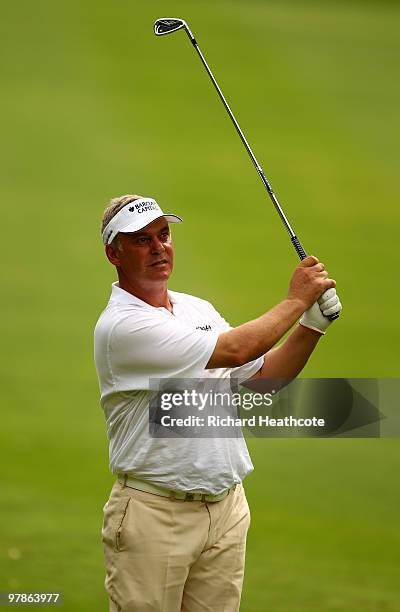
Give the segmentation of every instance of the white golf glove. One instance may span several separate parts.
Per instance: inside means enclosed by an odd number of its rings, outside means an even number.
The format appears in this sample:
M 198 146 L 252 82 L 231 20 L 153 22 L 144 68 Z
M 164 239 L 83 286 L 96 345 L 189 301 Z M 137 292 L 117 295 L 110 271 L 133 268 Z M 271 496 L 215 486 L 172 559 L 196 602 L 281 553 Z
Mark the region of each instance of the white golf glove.
M 305 312 L 300 320 L 300 324 L 323 334 L 332 322 L 326 317 L 342 310 L 342 306 L 334 288 L 331 288 L 324 292 L 317 302 L 316 302 Z

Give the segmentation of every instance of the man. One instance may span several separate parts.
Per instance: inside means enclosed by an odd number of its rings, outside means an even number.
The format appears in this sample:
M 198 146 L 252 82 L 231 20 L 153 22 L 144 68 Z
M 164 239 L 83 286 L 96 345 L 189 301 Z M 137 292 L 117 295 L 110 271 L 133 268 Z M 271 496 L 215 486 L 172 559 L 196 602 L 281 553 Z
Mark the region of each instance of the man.
M 335 284 L 316 257 L 308 257 L 295 268 L 286 299 L 258 318 L 232 329 L 208 302 L 192 296 L 167 290 L 173 267 L 173 247 L 169 224 L 182 222 L 178 216 L 164 214 L 154 199 L 128 195 L 112 200 L 103 217 L 102 234 L 106 255 L 118 273 L 118 283 L 113 284 L 110 301 L 98 321 L 95 332 L 95 357 L 110 444 L 110 469 L 118 477 L 104 510 L 103 539 L 107 573 L 106 586 L 110 600 L 110 611 L 135 612 L 233 612 L 239 609 L 243 577 L 246 536 L 249 523 L 249 510 L 241 482 L 253 467 L 243 438 L 198 439 L 154 438 L 149 435 L 149 379 L 200 378 L 234 378 L 239 383 L 258 378 L 294 378 L 300 372 L 330 323 L 326 315 L 342 310 L 335 291 Z M 270 350 L 300 317 L 301 321 L 280 347 Z

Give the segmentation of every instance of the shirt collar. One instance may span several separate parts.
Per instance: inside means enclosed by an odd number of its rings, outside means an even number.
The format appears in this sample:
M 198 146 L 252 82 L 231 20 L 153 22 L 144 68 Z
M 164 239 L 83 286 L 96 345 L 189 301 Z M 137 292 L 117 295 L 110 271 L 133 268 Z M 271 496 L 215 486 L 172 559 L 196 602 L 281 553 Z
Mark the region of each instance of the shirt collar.
M 110 299 L 110 301 L 119 303 L 124 304 L 134 304 L 143 307 L 154 308 L 154 307 L 132 294 L 126 291 L 119 286 L 118 282 L 114 282 L 112 285 L 112 289 Z M 173 305 L 179 302 L 176 292 L 168 290 L 168 296 L 172 304 Z M 159 308 L 165 309 L 163 306 Z

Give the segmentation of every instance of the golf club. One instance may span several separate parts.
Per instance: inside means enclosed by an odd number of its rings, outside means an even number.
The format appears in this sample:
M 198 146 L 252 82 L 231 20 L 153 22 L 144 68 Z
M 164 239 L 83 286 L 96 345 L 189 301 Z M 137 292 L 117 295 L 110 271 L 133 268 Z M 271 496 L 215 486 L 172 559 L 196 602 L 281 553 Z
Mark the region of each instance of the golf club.
M 193 34 L 184 20 L 179 18 L 159 18 L 154 25 L 154 33 L 158 36 L 166 35 L 181 29 L 184 29 L 197 52 L 214 86 L 247 151 L 281 219 L 290 236 L 291 241 L 300 259 L 303 260 L 307 255 L 300 241 L 294 232 L 277 199 L 255 156 L 242 131 L 221 90 L 199 47 Z M 333 320 L 339 317 L 339 313 L 327 316 L 329 320 Z

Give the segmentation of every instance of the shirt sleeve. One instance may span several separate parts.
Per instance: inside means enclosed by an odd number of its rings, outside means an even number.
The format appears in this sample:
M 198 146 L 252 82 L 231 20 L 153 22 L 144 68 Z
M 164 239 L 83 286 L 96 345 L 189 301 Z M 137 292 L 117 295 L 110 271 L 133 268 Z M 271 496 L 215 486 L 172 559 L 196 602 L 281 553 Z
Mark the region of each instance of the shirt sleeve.
M 215 332 L 205 333 L 200 330 L 194 330 L 172 316 L 162 313 L 156 316 L 145 313 L 141 314 L 136 313 L 122 318 L 115 326 L 111 335 L 109 343 L 109 363 L 112 373 L 114 391 L 125 391 L 137 389 L 149 389 L 149 378 L 194 378 L 201 377 L 202 373 L 214 350 L 219 334 Z
M 249 362 L 241 366 L 236 368 L 232 368 L 231 373 L 231 378 L 236 378 L 239 384 L 244 382 L 250 378 L 261 369 L 264 363 L 264 356 L 262 356 L 257 359 Z

